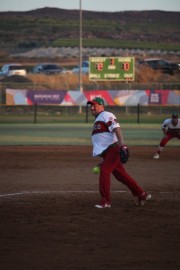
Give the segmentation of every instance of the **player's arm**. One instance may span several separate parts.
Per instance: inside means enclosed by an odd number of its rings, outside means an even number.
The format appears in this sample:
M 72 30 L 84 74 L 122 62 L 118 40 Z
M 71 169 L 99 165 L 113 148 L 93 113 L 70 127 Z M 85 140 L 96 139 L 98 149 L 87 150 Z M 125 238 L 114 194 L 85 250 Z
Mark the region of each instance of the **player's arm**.
M 166 119 L 162 125 L 162 131 L 165 136 L 166 136 L 167 132 L 168 125 L 169 121 L 169 119 L 167 119 L 167 121 Z
M 122 133 L 121 128 L 118 122 L 117 121 L 116 116 L 111 113 L 112 114 L 108 114 L 106 119 L 104 121 L 108 127 L 109 131 L 115 133 L 118 141 L 118 143 L 120 147 L 123 146 L 124 146 L 123 136 Z
M 165 136 L 167 133 L 167 129 L 164 125 L 162 128 L 162 130 Z
M 119 155 L 120 153 L 120 160 L 122 164 L 124 164 L 128 162 L 129 156 L 129 151 L 126 145 L 124 145 L 122 132 L 120 127 L 117 127 L 112 130 L 115 132 L 115 133 L 117 137 L 119 146 L 120 146 Z
M 122 132 L 120 127 L 117 127 L 113 129 L 113 132 L 116 134 L 118 141 L 119 146 L 123 146 L 124 144 Z

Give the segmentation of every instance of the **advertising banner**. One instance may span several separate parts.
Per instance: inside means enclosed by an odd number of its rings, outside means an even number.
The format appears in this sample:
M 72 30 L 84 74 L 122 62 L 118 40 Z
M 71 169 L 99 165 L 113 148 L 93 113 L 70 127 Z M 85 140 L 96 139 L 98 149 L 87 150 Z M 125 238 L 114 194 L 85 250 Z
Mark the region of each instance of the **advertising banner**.
M 82 92 L 78 91 L 53 90 L 45 91 L 21 90 L 15 89 L 6 89 L 6 105 L 31 105 L 35 104 L 40 105 L 48 105 L 71 106 L 86 106 L 88 100 L 92 100 L 96 96 L 103 98 L 105 102 L 105 105 L 114 106 L 134 106 L 139 104 L 142 105 L 180 105 L 180 90 L 91 90 Z

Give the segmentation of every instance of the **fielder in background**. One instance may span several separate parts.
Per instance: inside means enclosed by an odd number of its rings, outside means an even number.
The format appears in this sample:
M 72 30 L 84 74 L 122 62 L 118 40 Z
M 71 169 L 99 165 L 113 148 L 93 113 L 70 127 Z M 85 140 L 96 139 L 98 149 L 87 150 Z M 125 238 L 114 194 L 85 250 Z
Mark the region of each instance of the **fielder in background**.
M 110 112 L 104 110 L 104 101 L 101 97 L 96 97 L 91 101 L 86 102 L 91 105 L 91 110 L 92 114 L 95 118 L 92 134 L 93 152 L 93 156 L 99 156 L 103 158 L 103 161 L 99 164 L 100 168 L 99 181 L 99 187 L 101 198 L 100 203 L 95 205 L 95 207 L 100 209 L 105 208 L 111 208 L 110 193 L 110 176 L 112 172 L 116 179 L 126 185 L 132 193 L 137 199 L 136 206 L 144 205 L 146 201 L 151 199 L 151 195 L 146 193 L 126 171 L 120 159 L 120 148 L 128 149 L 124 144 L 122 132 L 119 124 L 116 119 L 115 115 Z
M 171 119 L 167 119 L 163 122 L 162 126 L 162 130 L 164 134 L 164 136 L 161 140 L 156 152 L 153 157 L 155 159 L 159 159 L 160 157 L 160 155 L 168 141 L 174 138 L 176 138 L 180 139 L 180 119 L 178 119 L 178 115 L 177 113 L 173 113 Z

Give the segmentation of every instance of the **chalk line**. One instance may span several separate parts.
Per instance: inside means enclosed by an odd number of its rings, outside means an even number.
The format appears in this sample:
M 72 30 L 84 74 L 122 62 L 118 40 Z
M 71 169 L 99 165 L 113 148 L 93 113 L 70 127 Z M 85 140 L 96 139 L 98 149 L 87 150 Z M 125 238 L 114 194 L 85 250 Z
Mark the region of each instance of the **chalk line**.
M 40 194 L 48 194 L 52 193 L 61 194 L 71 194 L 75 193 L 73 194 L 80 193 L 99 193 L 98 191 L 88 190 L 83 190 L 71 191 L 63 190 L 65 191 L 59 190 L 61 191 L 24 191 L 12 193 L 2 194 L 0 194 L 0 198 L 3 197 L 19 196 L 23 195 Z M 121 193 L 128 192 L 126 191 L 113 191 L 111 192 L 116 192 Z
M 74 191 L 66 190 L 60 190 L 58 191 L 24 191 L 12 193 L 0 194 L 0 198 L 7 197 L 19 196 L 26 195 L 31 195 L 35 194 L 39 195 L 44 194 L 68 194 L 87 193 L 92 194 L 99 193 L 99 191 L 89 190 L 78 190 Z M 111 191 L 111 193 L 125 193 L 129 191 L 117 190 L 119 191 Z M 172 194 L 175 192 L 169 192 L 161 191 L 158 193 L 165 194 Z

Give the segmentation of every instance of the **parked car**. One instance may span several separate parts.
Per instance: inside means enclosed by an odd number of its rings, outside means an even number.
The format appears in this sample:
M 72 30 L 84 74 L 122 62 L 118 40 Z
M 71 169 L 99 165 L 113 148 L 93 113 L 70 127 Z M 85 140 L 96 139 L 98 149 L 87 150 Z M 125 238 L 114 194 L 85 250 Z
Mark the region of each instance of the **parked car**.
M 159 70 L 164 73 L 166 73 L 172 75 L 173 75 L 180 72 L 180 68 L 178 64 L 170 62 L 169 61 L 158 58 L 149 58 L 151 59 L 147 59 L 140 61 L 139 60 L 139 64 L 147 66 L 155 70 Z
M 14 75 L 25 76 L 27 75 L 27 72 L 25 68 L 20 64 L 6 64 L 1 68 L 0 75 L 0 76 L 5 77 Z
M 52 74 L 56 74 L 61 73 L 65 70 L 64 69 L 55 64 L 48 63 L 44 63 L 42 64 L 37 64 L 33 69 L 33 73 L 41 73 L 49 75 Z
M 82 63 L 81 70 L 83 74 L 88 74 L 89 72 L 89 61 L 82 61 Z M 80 67 L 78 66 L 72 69 L 72 73 L 79 73 L 80 69 Z

